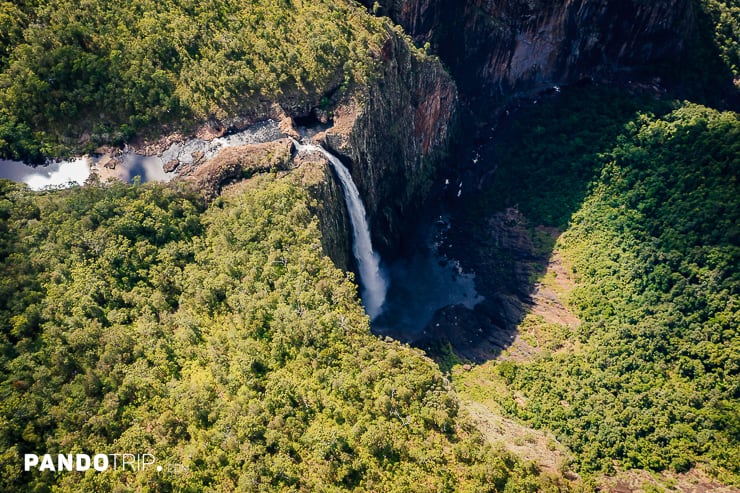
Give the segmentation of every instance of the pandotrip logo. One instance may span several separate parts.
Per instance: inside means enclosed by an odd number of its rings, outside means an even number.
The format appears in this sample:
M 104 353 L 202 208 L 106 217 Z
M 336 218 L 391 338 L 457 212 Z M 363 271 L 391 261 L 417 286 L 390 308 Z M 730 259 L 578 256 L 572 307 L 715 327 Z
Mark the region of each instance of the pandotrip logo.
M 160 465 L 156 465 L 156 457 L 152 454 L 147 453 L 139 454 L 122 453 L 118 454 L 95 454 L 91 456 L 87 454 L 24 454 L 24 471 L 28 472 L 32 471 L 71 472 L 84 472 L 90 470 L 99 472 L 114 471 L 123 471 L 142 472 L 154 467 L 160 473 L 164 468 Z

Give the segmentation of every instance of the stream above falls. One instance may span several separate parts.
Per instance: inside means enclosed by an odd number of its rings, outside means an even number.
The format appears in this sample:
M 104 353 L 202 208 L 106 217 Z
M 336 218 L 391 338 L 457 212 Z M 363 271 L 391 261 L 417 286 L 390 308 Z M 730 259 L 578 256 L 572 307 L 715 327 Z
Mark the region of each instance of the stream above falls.
M 223 149 L 230 147 L 268 142 L 284 137 L 275 120 L 268 120 L 254 124 L 244 130 L 210 140 L 195 138 L 173 143 L 159 155 L 144 155 L 126 147 L 119 155 L 86 156 L 64 161 L 55 161 L 38 167 L 18 161 L 0 160 L 0 179 L 5 178 L 15 182 L 27 184 L 32 190 L 40 190 L 50 188 L 62 188 L 76 184 L 81 185 L 94 173 L 102 182 L 112 178 L 131 183 L 138 176 L 141 182 L 155 181 L 166 182 L 178 175 L 177 171 L 166 171 L 168 163 L 178 162 L 178 166 L 188 166 L 196 162 L 210 159 Z

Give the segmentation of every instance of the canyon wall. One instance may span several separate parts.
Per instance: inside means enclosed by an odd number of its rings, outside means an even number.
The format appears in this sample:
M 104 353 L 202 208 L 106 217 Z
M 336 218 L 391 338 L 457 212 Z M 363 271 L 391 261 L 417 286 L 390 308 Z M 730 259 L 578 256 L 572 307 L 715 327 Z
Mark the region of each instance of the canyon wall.
M 380 53 L 382 73 L 361 92 L 344 101 L 335 111 L 334 124 L 319 140 L 346 163 L 361 194 L 367 210 L 375 248 L 387 257 L 397 249 L 404 229 L 413 223 L 427 196 L 440 164 L 444 162 L 455 126 L 458 102 L 456 86 L 438 60 L 413 47 L 407 38 L 395 31 L 391 32 Z
M 690 33 L 695 29 L 696 15 L 694 3 L 690 0 L 498 0 L 390 0 L 378 12 L 390 16 L 407 30 L 420 44 L 428 41 L 450 69 L 462 92 L 478 107 L 493 108 L 508 95 L 574 82 L 584 78 L 609 79 L 621 72 L 664 62 L 680 62 Z
M 688 33 L 694 29 L 695 14 L 691 0 L 555 0 L 549 3 L 542 0 L 393 0 L 375 9 L 399 22 L 420 46 L 429 41 L 453 76 L 437 58 L 416 47 L 399 29 L 390 29 L 380 52 L 373 55 L 379 63 L 375 79 L 338 99 L 329 114 L 321 110 L 331 126 L 315 139 L 340 157 L 349 168 L 367 209 L 374 245 L 387 258 L 402 248 L 403 232 L 414 223 L 448 154 L 455 133 L 460 126 L 458 91 L 460 86 L 465 104 L 473 108 L 473 115 L 485 116 L 485 112 L 498 110 L 507 97 L 589 78 L 604 80 L 659 62 L 680 60 Z M 339 265 L 346 265 L 347 255 L 339 253 L 347 244 L 349 229 L 339 230 L 347 222 L 324 216 L 322 224 L 332 246 L 328 248 Z M 285 108 L 286 113 L 295 117 L 318 112 L 317 108 Z M 335 193 L 320 194 L 333 199 L 330 207 L 344 208 Z
M 335 110 L 333 127 L 324 134 L 322 142 L 343 159 L 350 169 L 365 202 L 376 247 L 386 256 L 401 247 L 402 232 L 413 220 L 423 205 L 439 167 L 446 157 L 459 122 L 458 87 L 466 105 L 478 116 L 500 109 L 508 97 L 591 78 L 608 81 L 622 74 L 628 77 L 651 64 L 680 60 L 697 19 L 692 0 L 503 0 L 390 0 L 374 7 L 377 13 L 390 16 L 412 36 L 419 47 L 428 41 L 445 65 L 416 48 L 400 33 L 392 31 L 381 52 L 382 74 L 354 97 L 344 100 Z M 376 2 L 365 1 L 369 8 Z
M 329 162 L 321 155 L 317 153 L 295 155 L 292 165 L 297 166 L 296 174 L 300 179 L 302 186 L 307 189 L 311 197 L 309 204 L 310 209 L 317 217 L 321 234 L 321 243 L 325 254 L 331 258 L 336 266 L 346 271 L 354 271 L 354 261 L 352 254 L 351 234 L 352 229 L 345 205 L 343 194 L 339 181 L 333 176 Z

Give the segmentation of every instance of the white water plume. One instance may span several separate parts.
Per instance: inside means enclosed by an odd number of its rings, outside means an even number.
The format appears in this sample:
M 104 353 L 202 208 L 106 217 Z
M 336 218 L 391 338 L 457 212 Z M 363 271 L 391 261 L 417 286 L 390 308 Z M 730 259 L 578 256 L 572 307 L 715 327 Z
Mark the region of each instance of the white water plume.
M 293 141 L 298 151 L 319 151 L 328 159 L 340 180 L 353 232 L 353 253 L 357 261 L 362 292 L 362 299 L 367 313 L 373 319 L 381 313 L 386 296 L 387 284 L 380 266 L 380 257 L 373 249 L 365 209 L 357 188 L 352 179 L 350 172 L 339 159 L 320 146 L 309 144 L 301 144 L 294 140 Z

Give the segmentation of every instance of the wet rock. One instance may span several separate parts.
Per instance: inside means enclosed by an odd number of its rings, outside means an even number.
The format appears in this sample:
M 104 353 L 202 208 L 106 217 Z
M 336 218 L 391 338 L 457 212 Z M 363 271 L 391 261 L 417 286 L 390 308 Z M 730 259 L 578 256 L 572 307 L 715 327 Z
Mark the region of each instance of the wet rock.
M 310 209 L 317 217 L 322 234 L 321 241 L 324 253 L 332 259 L 336 266 L 349 272 L 353 267 L 353 262 L 351 236 L 351 225 L 347 210 L 344 204 L 344 196 L 340 184 L 331 171 L 329 162 L 323 154 L 316 152 L 314 153 L 303 153 L 295 155 L 292 162 L 293 173 L 301 177 L 301 183 L 309 192 L 315 200 L 311 201 Z
M 295 139 L 299 139 L 300 135 L 295 128 L 295 126 L 293 118 L 287 116 L 280 120 L 278 124 L 279 130 L 284 134 Z
M 325 124 L 329 123 L 330 119 L 328 111 L 325 110 L 320 108 L 314 108 L 313 110 L 313 114 L 317 121 L 321 123 L 321 124 Z
M 98 166 L 109 169 L 114 170 L 118 163 L 117 159 L 110 155 L 105 155 L 101 157 L 98 163 Z

